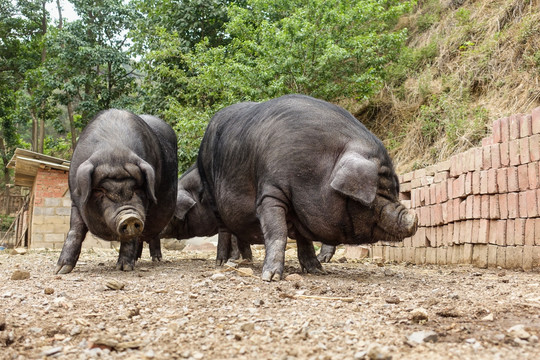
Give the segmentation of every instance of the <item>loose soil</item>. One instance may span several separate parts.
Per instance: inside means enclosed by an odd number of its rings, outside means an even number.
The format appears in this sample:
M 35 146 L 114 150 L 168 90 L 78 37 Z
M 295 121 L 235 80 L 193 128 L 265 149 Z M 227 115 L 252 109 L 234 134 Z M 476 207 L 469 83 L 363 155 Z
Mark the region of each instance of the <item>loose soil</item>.
M 114 250 L 85 250 L 73 272 L 66 275 L 54 275 L 53 271 L 59 251 L 31 251 L 23 255 L 10 255 L 5 250 L 0 256 L 0 359 L 31 359 L 52 357 L 62 359 L 323 359 L 538 359 L 540 355 L 540 275 L 537 271 L 529 272 L 444 266 L 417 266 L 369 260 L 352 262 L 345 259 L 341 248 L 331 263 L 323 265 L 328 274 L 315 276 L 301 273 L 294 249 L 288 250 L 285 271 L 286 281 L 266 283 L 259 279 L 264 251 L 257 247 L 252 264 L 240 264 L 241 271 L 214 265 L 215 252 L 173 251 L 164 250 L 164 261 L 152 264 L 147 251 L 132 273 L 114 270 L 117 254 Z M 409 337 L 415 332 L 424 332 L 415 335 L 424 340 L 415 341 Z

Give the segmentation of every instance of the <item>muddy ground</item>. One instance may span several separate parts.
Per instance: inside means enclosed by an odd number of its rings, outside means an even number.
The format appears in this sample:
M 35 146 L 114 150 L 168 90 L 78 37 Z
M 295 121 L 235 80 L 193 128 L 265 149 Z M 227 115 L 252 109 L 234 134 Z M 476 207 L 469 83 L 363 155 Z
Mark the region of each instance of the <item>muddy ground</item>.
M 6 251 L 0 252 L 0 359 L 60 358 L 70 359 L 357 359 L 540 359 L 540 273 L 450 266 L 419 266 L 385 263 L 371 260 L 347 261 L 339 249 L 332 263 L 324 265 L 329 275 L 319 276 L 301 274 L 294 248 L 287 251 L 286 280 L 266 284 L 259 279 L 264 251 L 256 248 L 254 264 L 239 264 L 241 271 L 214 267 L 214 251 L 164 251 L 164 262 L 151 263 L 147 250 L 133 273 L 113 270 L 117 255 L 114 250 L 87 250 L 83 252 L 74 271 L 66 275 L 54 275 L 53 270 L 59 253 L 52 251 L 31 251 L 23 255 L 11 255 Z

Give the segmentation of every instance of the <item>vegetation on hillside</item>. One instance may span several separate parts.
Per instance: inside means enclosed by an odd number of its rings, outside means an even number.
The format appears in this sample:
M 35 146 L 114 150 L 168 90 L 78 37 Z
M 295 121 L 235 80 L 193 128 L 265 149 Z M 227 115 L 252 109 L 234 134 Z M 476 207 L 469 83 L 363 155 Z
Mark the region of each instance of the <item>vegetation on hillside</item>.
M 78 134 L 97 111 L 113 106 L 160 116 L 172 125 L 178 134 L 180 170 L 185 170 L 195 159 L 199 143 L 209 118 L 220 108 L 241 101 L 261 101 L 288 93 L 304 93 L 336 103 L 346 108 L 384 141 L 401 172 L 425 166 L 477 144 L 489 131 L 492 119 L 515 113 L 526 113 L 540 104 L 538 81 L 540 65 L 540 5 L 538 0 L 501 0 L 497 1 L 437 0 L 400 1 L 396 0 L 290 0 L 286 1 L 254 0 L 69 0 L 78 14 L 78 19 L 52 18 L 45 5 L 55 5 L 51 0 L 0 0 L 0 164 L 4 167 L 17 145 L 68 159 Z M 9 173 L 4 170 L 3 184 L 8 182 Z

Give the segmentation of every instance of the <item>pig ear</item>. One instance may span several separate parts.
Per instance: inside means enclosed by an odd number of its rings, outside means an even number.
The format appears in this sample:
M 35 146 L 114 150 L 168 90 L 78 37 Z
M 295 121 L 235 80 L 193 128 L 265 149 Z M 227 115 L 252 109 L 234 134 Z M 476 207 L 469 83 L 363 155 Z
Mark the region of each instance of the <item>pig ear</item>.
M 138 165 L 144 175 L 146 179 L 147 194 L 148 196 L 154 204 L 157 204 L 157 200 L 155 194 L 155 172 L 151 165 L 145 161 L 141 159 L 140 159 L 138 163 Z
M 196 203 L 196 202 L 188 192 L 184 190 L 178 192 L 176 205 L 175 216 L 176 217 L 181 220 L 184 220 L 186 215 L 189 211 Z
M 373 202 L 376 196 L 378 181 L 378 164 L 356 153 L 350 153 L 343 155 L 336 165 L 333 172 L 330 185 L 333 189 L 362 203 L 362 204 L 370 206 Z
M 92 175 L 94 171 L 94 165 L 89 161 L 91 160 L 87 160 L 78 167 L 76 174 L 76 187 L 73 194 L 80 196 L 82 203 L 86 203 L 90 195 L 92 187 Z

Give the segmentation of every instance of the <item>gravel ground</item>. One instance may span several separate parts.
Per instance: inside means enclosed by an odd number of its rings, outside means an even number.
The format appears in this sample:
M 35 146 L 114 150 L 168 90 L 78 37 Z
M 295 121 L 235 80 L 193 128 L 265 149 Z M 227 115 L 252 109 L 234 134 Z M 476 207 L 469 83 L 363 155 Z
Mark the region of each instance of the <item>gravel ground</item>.
M 316 276 L 301 273 L 294 248 L 287 251 L 286 280 L 267 284 L 259 279 L 264 251 L 255 247 L 253 264 L 240 264 L 238 269 L 227 267 L 216 268 L 214 262 L 215 252 L 175 251 L 164 250 L 164 262 L 151 263 L 147 251 L 132 273 L 113 270 L 117 255 L 114 250 L 87 250 L 83 252 L 74 271 L 66 275 L 53 275 L 53 268 L 60 253 L 52 251 L 31 251 L 23 255 L 12 255 L 6 250 L 0 256 L 0 359 L 60 358 L 74 359 L 335 359 L 538 359 L 540 355 L 540 272 L 516 272 L 498 269 L 483 270 L 469 267 L 423 266 L 384 263 L 370 260 L 351 262 L 343 258 L 343 249 L 338 250 L 333 263 L 323 265 L 328 275 Z

